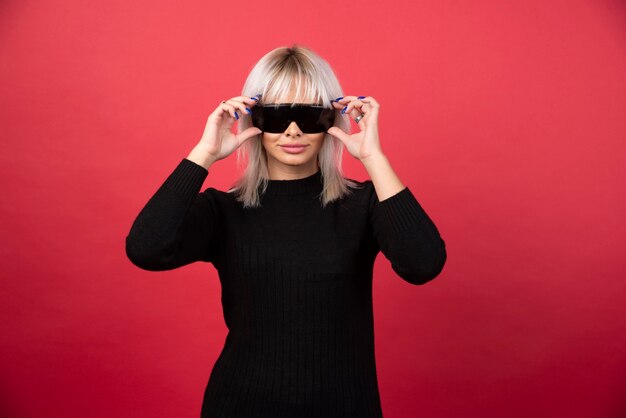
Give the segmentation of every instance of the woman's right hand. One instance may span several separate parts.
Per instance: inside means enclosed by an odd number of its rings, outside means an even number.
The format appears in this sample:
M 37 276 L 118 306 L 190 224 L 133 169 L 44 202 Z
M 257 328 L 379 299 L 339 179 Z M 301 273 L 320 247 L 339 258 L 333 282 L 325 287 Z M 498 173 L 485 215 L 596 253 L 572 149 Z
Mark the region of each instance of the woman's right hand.
M 200 158 L 208 163 L 202 165 L 209 165 L 216 161 L 223 159 L 232 153 L 247 140 L 259 134 L 263 132 L 256 127 L 252 126 L 238 134 L 232 134 L 231 128 L 241 115 L 249 115 L 251 111 L 246 111 L 246 107 L 250 110 L 257 102 L 258 97 L 251 98 L 246 96 L 237 96 L 220 103 L 216 109 L 210 114 L 201 139 L 194 149 L 193 153 L 195 158 Z

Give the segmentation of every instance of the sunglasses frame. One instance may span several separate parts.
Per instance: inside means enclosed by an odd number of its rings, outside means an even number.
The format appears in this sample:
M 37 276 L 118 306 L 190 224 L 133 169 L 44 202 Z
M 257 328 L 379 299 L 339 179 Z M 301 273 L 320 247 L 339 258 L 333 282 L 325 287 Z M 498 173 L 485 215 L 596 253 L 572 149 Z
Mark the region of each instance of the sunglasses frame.
M 258 104 L 252 107 L 252 112 L 251 117 L 254 126 L 260 129 L 264 132 L 273 133 L 281 133 L 285 131 L 291 122 L 295 121 L 303 132 L 309 134 L 322 133 L 327 131 L 334 123 L 337 110 L 333 108 L 307 103 L 274 103 L 272 104 Z M 286 114 L 288 117 L 277 120 L 276 114 Z M 265 124 L 266 116 L 270 116 L 267 119 L 269 123 Z M 309 125 L 316 125 L 314 128 Z M 314 110 L 313 114 L 310 110 Z

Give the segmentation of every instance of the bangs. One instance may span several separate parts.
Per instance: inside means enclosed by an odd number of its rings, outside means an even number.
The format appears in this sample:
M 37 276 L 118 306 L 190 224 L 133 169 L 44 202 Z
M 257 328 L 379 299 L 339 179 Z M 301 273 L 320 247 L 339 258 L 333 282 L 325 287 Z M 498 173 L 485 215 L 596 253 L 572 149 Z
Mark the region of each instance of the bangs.
M 313 104 L 324 105 L 326 100 L 330 104 L 329 98 L 324 99 L 325 95 L 323 86 L 319 81 L 320 77 L 314 69 L 315 67 L 303 68 L 298 60 L 294 59 L 288 59 L 288 60 L 278 64 L 272 70 L 270 74 L 270 81 L 263 92 L 262 100 L 264 104 L 287 103 L 309 103 Z M 292 97 L 291 93 L 296 95 Z

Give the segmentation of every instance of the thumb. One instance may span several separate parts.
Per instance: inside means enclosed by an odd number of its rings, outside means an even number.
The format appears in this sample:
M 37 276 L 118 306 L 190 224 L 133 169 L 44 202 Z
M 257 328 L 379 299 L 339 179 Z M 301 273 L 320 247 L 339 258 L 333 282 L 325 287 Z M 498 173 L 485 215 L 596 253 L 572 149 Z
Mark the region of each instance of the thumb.
M 332 135 L 336 137 L 340 140 L 345 143 L 346 140 L 348 136 L 344 131 L 337 127 L 332 127 L 327 130 L 327 132 Z
M 255 127 L 250 127 L 239 134 L 242 143 L 254 136 L 257 135 L 261 134 L 262 132 L 259 128 Z

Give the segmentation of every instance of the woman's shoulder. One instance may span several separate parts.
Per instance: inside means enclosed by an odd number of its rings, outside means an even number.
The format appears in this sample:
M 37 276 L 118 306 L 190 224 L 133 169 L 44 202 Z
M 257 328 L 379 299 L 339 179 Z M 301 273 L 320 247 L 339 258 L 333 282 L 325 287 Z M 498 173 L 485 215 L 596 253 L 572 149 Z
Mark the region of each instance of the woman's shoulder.
M 353 193 L 364 195 L 369 195 L 374 189 L 373 183 L 371 179 L 360 180 L 348 177 L 345 177 L 346 183 L 347 181 L 348 189 Z
M 223 190 L 213 187 L 208 187 L 201 191 L 202 195 L 217 202 L 227 202 L 235 200 L 235 193 L 229 191 Z
M 362 205 L 369 206 L 371 203 L 375 195 L 375 189 L 371 179 L 360 180 L 347 177 L 345 178 L 348 182 L 348 187 L 347 192 L 344 196 L 344 200 L 360 206 Z
M 346 181 L 354 183 L 360 186 L 368 186 L 373 183 L 372 182 L 371 179 L 368 179 L 360 180 L 349 177 L 344 177 Z

